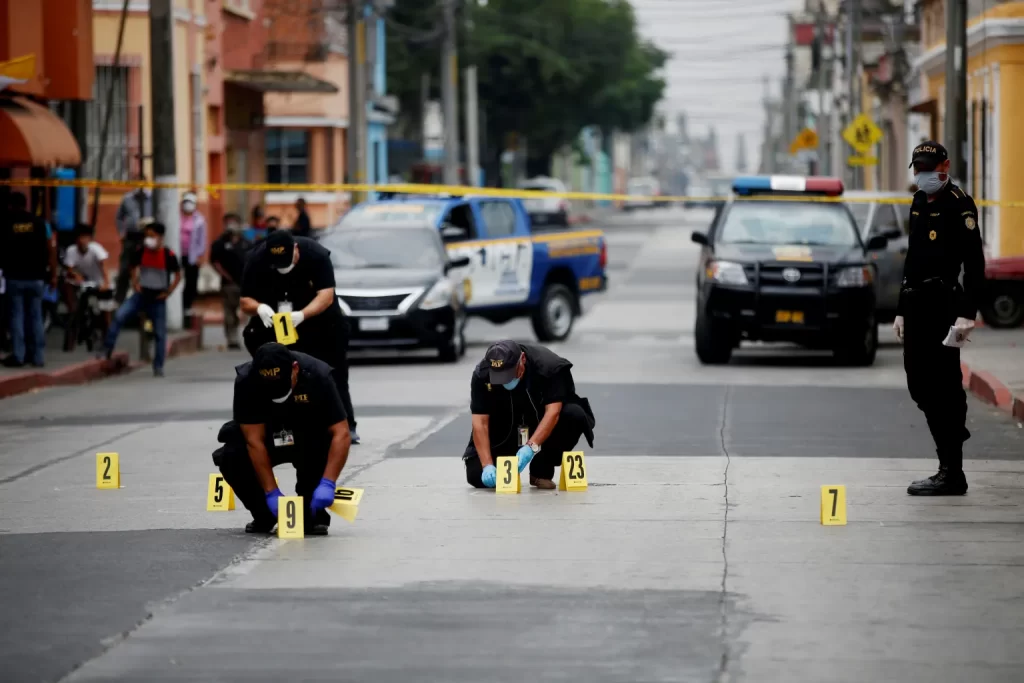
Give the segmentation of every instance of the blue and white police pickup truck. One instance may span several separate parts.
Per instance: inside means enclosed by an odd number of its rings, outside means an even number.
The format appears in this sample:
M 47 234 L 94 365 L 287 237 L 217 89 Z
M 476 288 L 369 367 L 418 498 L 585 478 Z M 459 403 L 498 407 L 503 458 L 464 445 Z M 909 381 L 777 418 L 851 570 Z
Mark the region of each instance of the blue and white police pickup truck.
M 580 298 L 606 288 L 606 244 L 602 231 L 586 229 L 535 229 L 522 202 L 515 198 L 397 195 L 357 205 L 346 214 L 336 229 L 357 225 L 364 229 L 374 225 L 422 223 L 438 229 L 451 262 L 469 263 L 449 268 L 448 279 L 460 286 L 453 292 L 468 315 L 481 317 L 500 324 L 515 318 L 530 317 L 538 341 L 559 341 L 567 338 L 581 310 Z M 386 335 L 371 331 L 377 335 L 375 346 L 387 345 Z M 353 340 L 358 344 L 359 329 L 355 329 Z

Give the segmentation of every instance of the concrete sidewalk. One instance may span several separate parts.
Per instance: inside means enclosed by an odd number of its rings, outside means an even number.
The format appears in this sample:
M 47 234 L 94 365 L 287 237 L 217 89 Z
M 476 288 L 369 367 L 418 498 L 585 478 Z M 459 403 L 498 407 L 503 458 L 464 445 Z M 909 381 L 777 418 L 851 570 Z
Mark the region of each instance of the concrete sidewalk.
M 964 368 L 964 384 L 978 397 L 1009 412 L 1024 423 L 1024 328 L 1001 330 L 981 328 L 973 332 L 967 345 L 962 352 L 961 357 Z

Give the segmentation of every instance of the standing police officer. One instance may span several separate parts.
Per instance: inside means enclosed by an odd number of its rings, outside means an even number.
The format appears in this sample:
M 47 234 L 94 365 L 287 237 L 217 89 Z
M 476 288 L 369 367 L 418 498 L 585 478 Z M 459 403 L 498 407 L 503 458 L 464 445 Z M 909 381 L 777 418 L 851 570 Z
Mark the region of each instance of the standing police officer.
M 505 340 L 493 344 L 473 372 L 471 384 L 472 435 L 463 456 L 468 484 L 478 488 L 495 488 L 497 474 L 494 460 L 499 456 L 517 456 L 519 473 L 530 465 L 530 483 L 536 488 L 548 490 L 557 488 L 552 479 L 555 467 L 561 464 L 563 451 L 572 451 L 583 434 L 592 448 L 595 419 L 588 400 L 577 395 L 571 372 L 572 363 L 544 347 Z
M 967 402 L 962 383 L 959 348 L 973 328 L 984 283 L 984 258 L 975 201 L 949 179 L 950 163 L 946 149 L 936 142 L 926 141 L 914 149 L 912 160 L 917 188 L 911 207 L 909 244 L 894 330 L 904 346 L 904 362 L 910 395 L 924 413 L 937 448 L 939 471 L 931 477 L 913 482 L 908 489 L 909 495 L 964 495 L 969 487 L 962 469 L 962 445 L 971 436 L 966 427 Z M 963 267 L 963 284 L 958 280 Z
M 242 277 L 240 306 L 243 312 L 253 317 L 242 333 L 247 350 L 253 355 L 260 346 L 275 339 L 272 320 L 275 313 L 289 313 L 298 334 L 298 341 L 291 347 L 327 363 L 330 367 L 346 412 L 353 443 L 359 443 L 349 390 L 347 350 L 348 327 L 336 298 L 336 281 L 329 251 L 312 239 L 294 236 L 287 230 L 277 230 L 272 233 L 251 252 Z
M 330 520 L 325 508 L 333 504 L 336 481 L 347 460 L 350 438 L 345 412 L 329 367 L 324 363 L 303 353 L 293 352 L 278 343 L 268 343 L 259 348 L 251 362 L 237 366 L 234 393 L 233 420 L 223 425 L 218 440 L 225 445 L 213 453 L 213 460 L 237 496 L 254 517 L 246 527 L 248 533 L 270 533 L 277 522 L 278 500 L 282 495 L 273 473 L 273 466 L 290 462 L 296 470 L 296 493 L 304 497 L 306 506 L 304 517 L 306 535 L 326 535 Z

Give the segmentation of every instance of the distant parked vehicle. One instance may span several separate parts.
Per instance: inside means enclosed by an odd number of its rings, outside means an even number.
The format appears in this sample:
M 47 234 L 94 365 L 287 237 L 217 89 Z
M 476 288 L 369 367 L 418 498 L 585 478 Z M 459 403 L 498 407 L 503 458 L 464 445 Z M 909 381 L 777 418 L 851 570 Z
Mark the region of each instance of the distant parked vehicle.
M 1024 324 L 1024 257 L 991 258 L 986 265 L 987 294 L 981 308 L 981 315 L 986 324 L 994 328 L 1014 328 Z
M 864 243 L 876 236 L 886 237 L 886 248 L 869 252 L 869 259 L 876 269 L 876 316 L 879 322 L 891 322 L 895 317 L 903 275 L 904 266 L 908 245 L 908 229 L 909 205 L 893 203 L 896 199 L 909 199 L 909 194 L 900 192 L 877 192 L 852 191 L 844 193 L 844 198 L 858 225 Z
M 530 217 L 532 223 L 536 226 L 543 226 L 548 225 L 564 227 L 569 226 L 569 203 L 567 199 L 556 197 L 548 198 L 523 198 L 522 203 Z M 563 182 L 557 179 L 543 176 L 540 176 L 524 181 L 519 185 L 519 189 L 565 193 L 567 189 Z
M 626 201 L 623 206 L 623 210 L 628 211 L 640 208 L 653 208 L 659 206 L 659 203 L 651 199 L 661 195 L 660 183 L 655 177 L 643 177 L 631 179 L 627 185 L 627 194 L 638 199 L 631 199 Z

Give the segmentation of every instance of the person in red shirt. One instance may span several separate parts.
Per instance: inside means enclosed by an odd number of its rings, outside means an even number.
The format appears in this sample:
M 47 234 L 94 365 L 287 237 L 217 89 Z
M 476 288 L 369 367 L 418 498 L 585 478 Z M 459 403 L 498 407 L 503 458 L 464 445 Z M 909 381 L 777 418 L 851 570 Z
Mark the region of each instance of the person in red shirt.
M 131 260 L 131 278 L 134 294 L 123 303 L 115 315 L 106 337 L 104 354 L 109 359 L 113 353 L 120 330 L 128 320 L 144 312 L 152 323 L 155 340 L 155 350 L 153 364 L 154 376 L 163 377 L 166 351 L 166 300 L 181 282 L 181 268 L 177 257 L 173 251 L 164 245 L 165 226 L 160 223 L 150 223 L 146 228 L 142 247 L 136 251 Z

